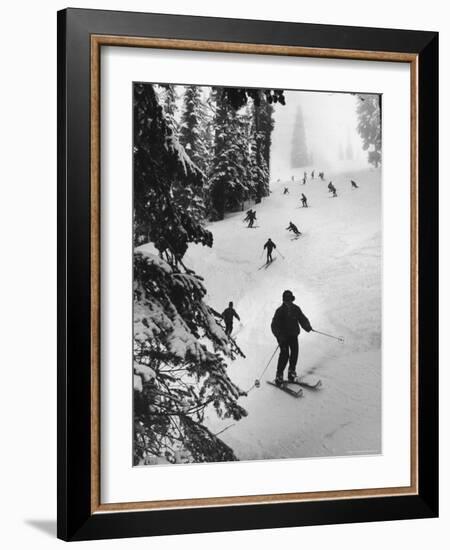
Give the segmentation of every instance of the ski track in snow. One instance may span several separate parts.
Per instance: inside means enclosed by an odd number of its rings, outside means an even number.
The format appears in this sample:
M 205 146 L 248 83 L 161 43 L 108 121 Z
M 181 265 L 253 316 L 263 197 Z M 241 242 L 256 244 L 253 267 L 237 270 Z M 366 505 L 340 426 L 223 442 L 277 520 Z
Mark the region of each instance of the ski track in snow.
M 322 379 L 323 387 L 316 391 L 305 388 L 303 398 L 295 399 L 263 381 L 274 378 L 278 353 L 262 378 L 260 387 L 252 389 L 241 401 L 249 415 L 219 436 L 233 449 L 240 460 L 336 456 L 381 453 L 381 171 L 372 169 L 332 175 L 339 196 L 331 202 L 327 187 L 329 180 L 309 179 L 306 185 L 284 181 L 271 184 L 271 195 L 255 206 L 258 229 L 247 232 L 243 212 L 227 215 L 224 221 L 211 223 L 208 227 L 215 237 L 212 249 L 191 244 L 183 262 L 204 278 L 208 292 L 206 301 L 219 312 L 232 300 L 243 324 L 235 323 L 236 341 L 247 357 L 229 362 L 229 376 L 242 390 L 249 390 L 260 376 L 277 344 L 270 330 L 270 324 L 275 310 L 280 304 L 283 290 L 292 289 L 298 303 L 315 329 L 344 337 L 344 344 L 314 333 L 300 332 L 297 374 L 314 374 Z M 276 243 L 275 262 L 266 269 L 257 269 L 264 263 L 263 246 L 269 236 Z M 207 425 L 215 433 L 232 423 L 232 419 L 219 419 L 212 410 L 207 419 Z M 304 235 L 295 240 L 286 229 L 291 220 Z M 309 208 L 298 208 L 302 192 L 308 197 Z M 350 179 L 357 181 L 360 188 L 352 191 Z M 289 186 L 290 194 L 282 195 L 283 186 Z

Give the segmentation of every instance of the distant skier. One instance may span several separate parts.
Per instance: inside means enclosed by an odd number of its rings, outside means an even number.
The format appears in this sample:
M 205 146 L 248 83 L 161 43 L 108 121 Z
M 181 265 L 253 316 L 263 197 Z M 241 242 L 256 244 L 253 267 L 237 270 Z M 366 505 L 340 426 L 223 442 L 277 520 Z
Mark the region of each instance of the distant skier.
M 332 183 L 331 180 L 328 185 L 329 192 L 331 192 L 333 193 L 333 197 L 337 197 L 337 191 L 335 187 Z
M 233 306 L 233 302 L 229 302 L 229 306 L 224 310 L 222 314 L 222 318 L 224 319 L 225 325 L 225 331 L 227 335 L 230 335 L 233 329 L 233 319 L 234 317 L 238 319 L 240 322 L 240 318 Z
M 253 227 L 253 224 L 256 220 L 256 211 L 251 211 L 250 215 L 249 216 L 249 222 L 247 227 L 249 228 Z
M 324 178 L 324 172 L 319 172 L 319 177 L 323 182 Z
M 295 297 L 290 290 L 284 290 L 282 297 L 283 303 L 276 311 L 272 320 L 271 327 L 272 332 L 277 340 L 280 348 L 280 352 L 277 367 L 275 383 L 280 387 L 283 383 L 283 375 L 286 365 L 289 360 L 288 377 L 288 381 L 294 381 L 297 379 L 296 368 L 298 357 L 298 336 L 300 332 L 300 325 L 307 333 L 313 330 L 309 321 L 298 306 L 294 304 Z
M 301 197 L 302 207 L 308 207 L 307 201 L 307 197 L 302 193 Z
M 284 188 L 283 194 L 286 195 L 284 194 L 289 194 L 289 190 L 288 187 L 284 187 Z
M 269 238 L 267 242 L 263 245 L 265 246 L 262 248 L 267 250 L 267 258 L 266 262 L 269 263 L 273 261 L 272 254 L 272 252 L 276 247 L 275 243 Z
M 305 185 L 306 183 L 306 176 L 304 176 L 302 180 L 302 184 Z
M 289 231 L 292 231 L 296 236 L 300 236 L 301 234 L 301 233 L 298 229 L 295 224 L 293 224 L 290 220 L 289 225 L 286 229 Z
M 294 182 L 294 175 L 291 176 L 291 181 Z
M 253 211 L 251 210 L 253 209 L 249 209 L 246 213 L 246 216 L 243 221 L 244 223 L 248 221 L 249 221 Z
M 351 185 L 352 189 L 359 188 L 359 187 L 355 181 L 353 180 L 349 180 L 351 181 Z
M 315 171 L 313 170 L 312 169 L 311 175 L 311 179 L 314 179 L 315 175 Z
M 308 172 L 304 171 L 304 178 L 305 182 L 307 178 L 307 173 Z

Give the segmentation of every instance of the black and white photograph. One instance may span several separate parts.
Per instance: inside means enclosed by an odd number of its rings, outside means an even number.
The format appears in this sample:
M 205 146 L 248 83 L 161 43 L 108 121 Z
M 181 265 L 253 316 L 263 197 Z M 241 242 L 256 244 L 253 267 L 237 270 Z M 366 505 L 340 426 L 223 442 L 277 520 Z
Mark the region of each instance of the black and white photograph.
M 350 90 L 346 92 L 219 87 L 215 86 L 133 82 L 133 236 L 134 240 L 133 311 L 134 355 L 133 359 L 134 417 L 133 466 L 169 464 L 372 455 L 381 454 L 382 350 L 381 274 L 382 262 L 382 94 Z
M 207 550 L 297 548 L 360 550 L 446 548 L 450 537 L 450 400 L 441 395 L 450 384 L 449 314 L 450 292 L 450 217 L 445 210 L 450 201 L 450 131 L 450 36 L 446 3 L 437 0 L 409 5 L 383 0 L 371 5 L 356 0 L 307 2 L 255 2 L 79 0 L 71 7 L 59 0 L 42 3 L 27 1 L 3 5 L 2 112 L 2 362 L 2 546 L 6 549 L 59 550 L 62 542 L 83 542 L 82 550 L 147 550 Z

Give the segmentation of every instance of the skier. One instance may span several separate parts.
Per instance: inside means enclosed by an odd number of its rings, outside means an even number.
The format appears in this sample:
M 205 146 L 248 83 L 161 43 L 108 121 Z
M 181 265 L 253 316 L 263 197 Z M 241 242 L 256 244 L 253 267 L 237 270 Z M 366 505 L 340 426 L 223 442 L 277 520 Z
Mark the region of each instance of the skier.
M 301 233 L 298 229 L 295 224 L 293 224 L 290 220 L 289 225 L 286 229 L 286 230 L 291 231 L 297 236 L 300 236 L 301 234 Z
M 331 192 L 333 193 L 333 197 L 337 197 L 337 191 L 335 187 L 332 183 L 331 180 L 328 185 L 329 192 Z
M 315 173 L 314 169 L 313 171 L 312 169 L 311 175 L 311 179 L 314 179 Z
M 308 207 L 307 201 L 307 197 L 302 193 L 301 197 L 302 207 Z
M 246 216 L 243 221 L 244 223 L 248 221 L 249 221 L 253 211 L 251 210 L 253 209 L 249 209 L 246 213 Z
M 304 171 L 304 178 L 305 182 L 307 178 L 307 173 L 308 172 Z
M 305 185 L 306 183 L 306 176 L 304 176 L 302 180 L 302 184 Z
M 240 318 L 236 311 L 235 311 L 233 306 L 233 302 L 229 302 L 229 306 L 224 310 L 222 314 L 222 318 L 224 319 L 225 325 L 225 331 L 227 335 L 230 335 L 232 331 L 233 327 L 233 318 L 236 317 L 240 322 Z
M 354 180 L 350 180 L 351 182 L 352 189 L 356 188 L 360 188 L 359 187 L 355 181 Z
M 273 249 L 277 248 L 276 247 L 275 243 L 269 238 L 267 242 L 264 245 L 263 249 L 267 249 L 267 258 L 266 262 L 267 264 L 273 261 L 272 254 Z
M 256 211 L 251 211 L 250 215 L 249 216 L 249 222 L 247 227 L 249 228 L 253 227 L 254 220 L 255 222 L 256 220 Z
M 284 187 L 283 195 L 284 194 L 289 194 L 289 190 L 288 187 Z
M 290 290 L 284 290 L 282 297 L 283 303 L 276 311 L 272 320 L 271 327 L 272 332 L 277 340 L 280 348 L 280 353 L 278 361 L 275 383 L 280 387 L 283 383 L 283 375 L 286 365 L 289 360 L 288 377 L 288 381 L 292 382 L 297 380 L 296 367 L 298 356 L 298 336 L 300 332 L 300 325 L 307 333 L 313 330 L 309 321 L 298 306 L 294 304 L 295 297 Z
M 319 175 L 319 177 L 323 182 L 324 178 L 324 172 L 320 172 Z

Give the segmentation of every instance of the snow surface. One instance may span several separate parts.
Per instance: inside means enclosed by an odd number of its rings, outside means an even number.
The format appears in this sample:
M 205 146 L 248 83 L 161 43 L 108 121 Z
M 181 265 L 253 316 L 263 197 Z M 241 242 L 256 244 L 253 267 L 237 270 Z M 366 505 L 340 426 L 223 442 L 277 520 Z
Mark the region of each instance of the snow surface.
M 247 229 L 242 220 L 246 213 L 235 213 L 208 226 L 215 238 L 212 249 L 198 245 L 190 245 L 183 262 L 203 278 L 208 293 L 205 299 L 215 310 L 222 311 L 231 300 L 242 321 L 233 325 L 237 342 L 247 357 L 229 361 L 229 376 L 242 390 L 252 390 L 240 402 L 249 415 L 230 427 L 230 420 L 221 420 L 211 411 L 205 424 L 216 434 L 228 427 L 220 436 L 233 449 L 240 460 L 375 454 L 381 452 L 381 174 L 379 170 L 368 169 L 364 171 L 326 175 L 325 181 L 308 179 L 306 185 L 288 180 L 271 184 L 272 195 L 255 207 L 257 215 L 257 229 Z M 317 391 L 304 389 L 304 397 L 296 399 L 265 382 L 275 377 L 277 354 L 263 376 L 261 374 L 277 344 L 270 330 L 270 324 L 284 289 L 292 290 L 299 305 L 315 329 L 344 337 L 344 344 L 314 333 L 301 332 L 299 340 L 300 350 L 297 371 L 298 375 L 313 374 L 321 378 L 324 387 Z M 269 236 L 277 244 L 276 261 L 266 269 L 259 269 L 265 261 L 262 255 L 263 246 Z M 291 220 L 303 234 L 297 241 L 286 228 Z M 338 197 L 333 199 L 327 188 L 330 178 L 337 189 Z M 300 208 L 300 193 L 307 195 L 309 208 Z M 350 179 L 355 180 L 361 188 L 352 191 Z M 284 186 L 289 186 L 290 194 L 283 195 Z M 253 387 L 256 379 L 262 380 L 259 388 Z M 139 248 L 152 250 L 151 244 Z

